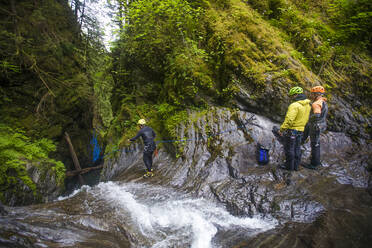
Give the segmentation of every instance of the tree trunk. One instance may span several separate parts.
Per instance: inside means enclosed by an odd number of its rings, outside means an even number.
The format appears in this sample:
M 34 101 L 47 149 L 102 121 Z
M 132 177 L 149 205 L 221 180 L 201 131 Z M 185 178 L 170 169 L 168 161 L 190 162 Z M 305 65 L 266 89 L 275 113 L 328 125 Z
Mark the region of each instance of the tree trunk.
M 86 2 L 86 0 L 84 0 L 82 7 L 81 15 L 80 20 L 80 30 L 81 30 L 84 17 Z
M 12 19 L 14 27 L 14 34 L 17 36 L 19 36 L 18 27 L 17 13 L 15 4 L 15 0 L 11 0 L 10 2 L 12 17 Z M 18 39 L 15 39 L 14 42 L 16 51 L 16 55 L 18 55 L 20 51 L 19 50 Z
M 84 174 L 89 172 L 93 170 L 97 170 L 103 168 L 103 165 L 98 165 L 100 166 L 93 167 L 89 167 L 79 170 L 67 171 L 66 173 L 66 177 L 70 177 L 75 176 L 79 174 Z
M 71 141 L 70 137 L 66 131 L 65 134 L 65 138 L 69 146 L 69 148 L 73 162 L 77 171 L 81 171 L 80 163 L 79 162 L 76 154 Z M 80 185 L 81 183 L 81 186 L 85 184 L 84 180 L 81 174 L 78 174 Z
M 74 3 L 75 7 L 74 5 L 74 14 L 76 22 L 78 21 L 78 11 L 80 6 L 80 2 L 79 0 L 75 0 Z
M 15 0 L 11 0 L 10 2 L 12 17 L 13 24 L 14 26 L 15 34 L 17 34 L 18 36 L 17 27 L 17 13 L 15 5 Z

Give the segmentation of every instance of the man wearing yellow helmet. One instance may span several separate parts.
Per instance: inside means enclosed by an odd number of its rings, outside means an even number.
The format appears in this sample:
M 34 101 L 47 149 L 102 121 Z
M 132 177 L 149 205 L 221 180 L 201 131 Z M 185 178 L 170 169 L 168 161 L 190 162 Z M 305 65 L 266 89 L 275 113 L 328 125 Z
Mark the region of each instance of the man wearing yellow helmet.
M 290 89 L 289 94 L 293 102 L 289 106 L 283 123 L 280 128 L 279 134 L 283 137 L 285 154 L 286 156 L 286 162 L 280 168 L 288 170 L 297 170 L 301 160 L 301 144 L 302 136 L 305 126 L 308 121 L 310 113 L 311 108 L 309 104 L 310 102 L 303 93 L 303 89 L 300 87 L 294 87 Z
M 156 135 L 154 131 L 151 127 L 147 126 L 146 127 L 146 122 L 143 118 L 138 121 L 138 124 L 140 128 L 140 130 L 135 137 L 134 137 L 128 140 L 130 141 L 134 141 L 140 137 L 142 137 L 142 139 L 144 143 L 143 160 L 145 165 L 147 169 L 147 171 L 144 176 L 145 177 L 150 177 L 154 176 L 153 170 L 152 168 L 153 158 L 152 160 L 153 153 L 156 149 L 156 145 L 154 141 Z
M 311 148 L 311 160 L 310 164 L 304 164 L 303 166 L 310 169 L 315 169 L 321 164 L 320 159 L 320 134 L 326 130 L 327 126 L 326 119 L 328 111 L 328 106 L 326 101 L 327 99 L 323 97 L 325 90 L 322 86 L 316 86 L 311 89 L 311 93 L 310 97 L 313 102 L 311 106 L 312 109 L 309 122 L 305 129 L 303 139 L 303 143 L 305 142 L 308 136 L 310 136 Z

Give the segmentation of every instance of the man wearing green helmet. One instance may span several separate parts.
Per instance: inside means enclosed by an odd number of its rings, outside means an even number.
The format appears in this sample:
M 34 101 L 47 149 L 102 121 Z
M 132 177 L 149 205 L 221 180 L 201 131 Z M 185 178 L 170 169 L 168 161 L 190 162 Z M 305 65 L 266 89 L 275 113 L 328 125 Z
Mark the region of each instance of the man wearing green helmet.
M 280 128 L 279 134 L 283 136 L 284 143 L 284 147 L 286 158 L 286 162 L 281 167 L 282 169 L 293 170 L 298 170 L 299 165 L 301 161 L 301 142 L 304 129 L 309 119 L 310 111 L 311 110 L 310 101 L 303 93 L 303 89 L 300 87 L 294 87 L 289 90 L 289 95 L 292 101 L 288 108 L 284 121 Z
M 135 137 L 134 137 L 128 140 L 130 141 L 134 141 L 140 137 L 142 137 L 142 139 L 144 143 L 143 160 L 147 169 L 147 171 L 144 175 L 144 177 L 150 177 L 154 176 L 152 165 L 153 160 L 152 157 L 154 152 L 156 148 L 156 143 L 155 145 L 154 139 L 156 135 L 154 131 L 151 127 L 147 126 L 146 127 L 146 122 L 143 118 L 138 121 L 138 124 L 140 128 L 140 130 Z

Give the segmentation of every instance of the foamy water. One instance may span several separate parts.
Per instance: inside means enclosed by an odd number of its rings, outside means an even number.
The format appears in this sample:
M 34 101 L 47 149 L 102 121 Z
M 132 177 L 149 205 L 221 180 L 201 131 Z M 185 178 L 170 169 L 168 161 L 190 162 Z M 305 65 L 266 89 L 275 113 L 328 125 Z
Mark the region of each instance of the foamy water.
M 16 235 L 12 239 L 20 238 L 20 243 L 26 237 L 37 247 L 119 247 L 158 248 L 180 247 L 205 248 L 215 248 L 228 247 L 242 240 L 248 241 L 255 234 L 274 228 L 277 224 L 275 220 L 267 220 L 260 218 L 240 218 L 232 215 L 226 210 L 224 205 L 208 199 L 196 198 L 190 194 L 170 188 L 143 183 L 131 183 L 105 182 L 93 187 L 85 186 L 66 197 L 60 197 L 55 203 L 37 205 L 30 207 L 13 208 L 11 214 L 0 218 L 0 230 Z
M 213 238 L 219 230 L 227 230 L 236 228 L 245 229 L 253 235 L 275 227 L 277 223 L 274 221 L 265 220 L 257 218 L 240 218 L 233 216 L 222 206 L 201 198 L 193 198 L 190 196 L 175 192 L 167 188 L 143 184 L 122 184 L 111 182 L 98 184 L 94 189 L 90 189 L 90 193 L 104 200 L 114 208 L 118 217 L 127 222 L 129 217 L 133 229 L 145 239 L 151 240 L 151 247 L 177 247 L 181 245 L 187 247 L 200 248 L 219 247 L 211 243 Z

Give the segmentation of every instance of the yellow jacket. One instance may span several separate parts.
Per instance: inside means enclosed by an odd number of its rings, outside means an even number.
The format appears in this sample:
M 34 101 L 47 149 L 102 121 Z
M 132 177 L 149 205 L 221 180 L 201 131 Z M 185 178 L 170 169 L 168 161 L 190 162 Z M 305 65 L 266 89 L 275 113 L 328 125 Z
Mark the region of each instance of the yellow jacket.
M 281 132 L 282 131 L 289 129 L 294 129 L 303 132 L 306 124 L 308 122 L 311 109 L 310 100 L 308 99 L 302 99 L 304 100 L 299 100 L 289 105 L 284 121 L 280 128 Z

